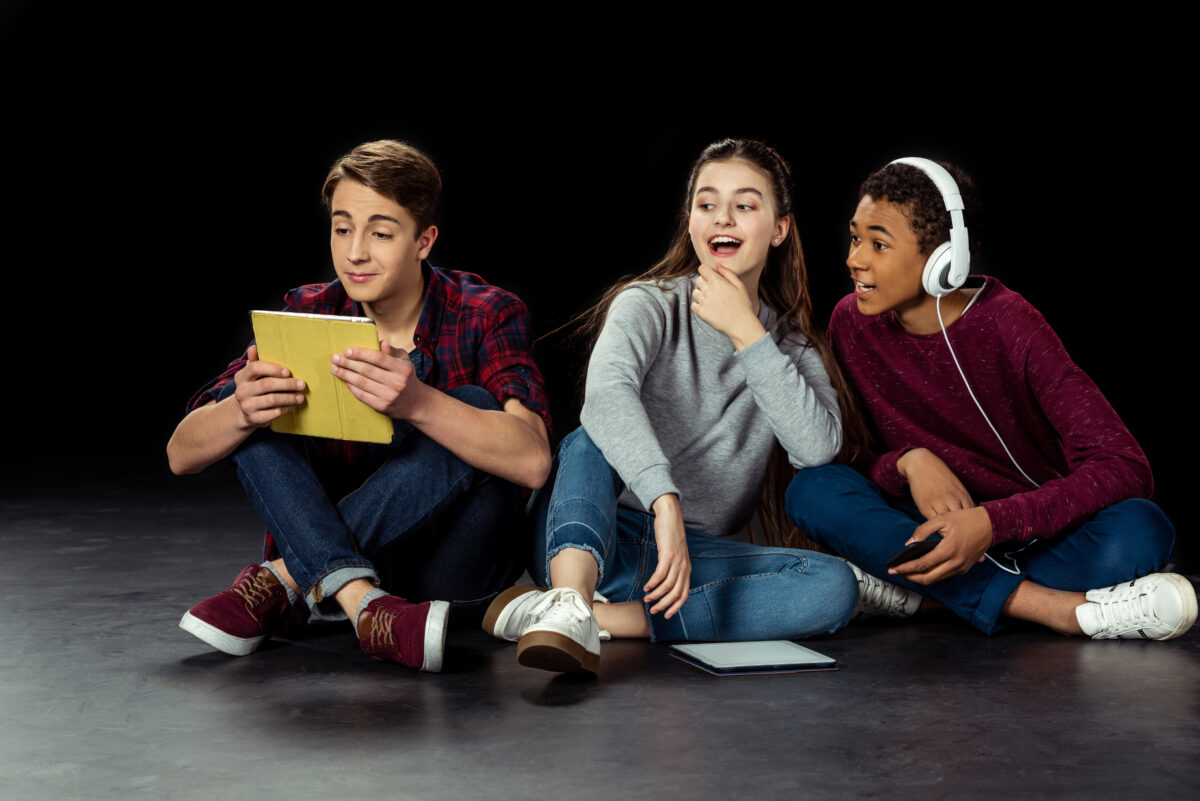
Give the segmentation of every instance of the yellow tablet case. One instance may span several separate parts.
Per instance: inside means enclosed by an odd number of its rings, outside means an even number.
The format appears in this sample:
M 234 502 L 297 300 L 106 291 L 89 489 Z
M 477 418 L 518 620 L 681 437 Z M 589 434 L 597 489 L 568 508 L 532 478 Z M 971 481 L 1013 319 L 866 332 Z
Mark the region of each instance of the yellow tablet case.
M 250 313 L 259 359 L 283 365 L 306 384 L 305 403 L 290 410 L 270 424 L 275 432 L 366 442 L 389 443 L 393 435 L 392 420 L 355 398 L 345 383 L 331 374 L 331 356 L 351 346 L 379 350 L 378 334 L 373 320 L 363 318 L 254 310 Z

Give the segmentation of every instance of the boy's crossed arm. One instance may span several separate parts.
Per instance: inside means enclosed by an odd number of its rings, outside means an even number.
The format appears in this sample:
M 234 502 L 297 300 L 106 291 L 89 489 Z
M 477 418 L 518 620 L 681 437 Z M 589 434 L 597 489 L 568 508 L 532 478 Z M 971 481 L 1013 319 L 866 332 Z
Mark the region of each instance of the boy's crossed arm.
M 548 434 L 542 418 L 512 397 L 505 401 L 502 412 L 477 409 L 419 381 L 407 354 L 382 343 L 383 351 L 355 348 L 332 356 L 331 373 L 346 382 L 356 398 L 392 418 L 405 420 L 472 466 L 524 487 L 537 489 L 544 483 L 551 465 Z M 198 472 L 229 455 L 258 428 L 265 427 L 289 409 L 304 402 L 304 381 L 292 378 L 286 367 L 258 359 L 255 345 L 248 348 L 246 365 L 233 376 L 237 386 L 234 395 L 220 402 L 211 402 L 189 413 L 177 427 L 167 447 L 170 468 L 177 474 Z
M 332 374 L 346 382 L 354 396 L 374 409 L 395 419 L 403 419 L 473 467 L 530 489 L 540 488 L 547 478 L 551 463 L 548 434 L 543 419 L 515 398 L 505 399 L 502 411 L 477 409 L 419 381 L 406 351 L 381 342 L 381 350 L 350 348 L 343 354 L 333 354 Z
M 258 359 L 256 345 L 251 345 L 246 352 L 247 364 L 233 376 L 237 388 L 233 395 L 220 402 L 211 401 L 187 414 L 177 427 L 167 445 L 167 452 L 170 469 L 177 474 L 197 473 L 234 452 L 240 444 L 258 428 L 265 427 L 289 409 L 304 402 L 305 383 L 292 377 L 289 370 L 283 366 Z

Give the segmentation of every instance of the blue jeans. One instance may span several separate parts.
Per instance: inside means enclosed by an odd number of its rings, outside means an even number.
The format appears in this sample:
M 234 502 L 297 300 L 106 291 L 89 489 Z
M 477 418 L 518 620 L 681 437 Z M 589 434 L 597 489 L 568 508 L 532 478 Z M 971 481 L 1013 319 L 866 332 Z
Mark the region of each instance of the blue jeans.
M 1103 587 L 1155 572 L 1168 562 L 1174 543 L 1174 528 L 1163 512 L 1153 503 L 1139 499 L 1127 500 L 1103 509 L 1081 525 L 1023 549 L 1025 542 L 1000 543 L 989 554 L 1015 573 L 1001 569 L 988 559 L 965 572 L 924 587 L 888 573 L 884 561 L 900 549 L 924 519 L 911 502 L 887 499 L 875 484 L 845 464 L 802 470 L 793 480 L 787 492 L 787 512 L 792 521 L 813 540 L 844 556 L 866 572 L 935 599 L 988 635 L 999 631 L 1001 608 L 1020 582 L 1027 579 L 1054 590 L 1081 591 Z
M 456 618 L 484 608 L 488 600 L 520 576 L 523 547 L 519 534 L 520 494 L 515 485 L 475 469 L 407 423 L 395 420 L 395 436 L 389 445 L 369 445 L 367 464 L 352 466 L 330 457 L 317 439 L 259 430 L 232 455 L 247 495 L 271 531 L 284 562 L 310 607 L 315 607 L 353 579 L 364 578 L 410 600 L 447 600 L 470 606 L 456 611 Z M 477 408 L 500 409 L 492 394 L 478 386 L 463 386 L 446 393 Z
M 858 600 L 858 585 L 850 570 L 839 559 L 803 550 L 763 547 L 685 529 L 692 568 L 690 594 L 680 610 L 669 621 L 660 614 L 647 616 L 654 641 L 728 641 L 802 638 L 835 630 L 848 621 Z M 617 500 L 625 485 L 581 427 L 562 441 L 552 475 L 535 502 L 535 554 L 531 575 L 549 582 L 549 560 L 566 547 L 589 551 L 597 560 L 600 576 L 597 589 L 612 602 L 642 600 L 643 588 L 658 565 L 652 515 L 618 505 Z

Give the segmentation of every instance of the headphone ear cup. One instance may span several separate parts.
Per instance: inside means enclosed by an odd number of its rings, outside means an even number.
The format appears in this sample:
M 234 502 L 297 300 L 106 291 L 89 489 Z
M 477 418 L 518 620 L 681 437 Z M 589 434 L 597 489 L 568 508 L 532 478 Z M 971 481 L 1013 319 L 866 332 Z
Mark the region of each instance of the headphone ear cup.
M 928 294 L 934 296 L 942 296 L 960 287 L 951 284 L 949 278 L 952 265 L 952 251 L 950 242 L 944 242 L 933 250 L 926 263 L 922 278 L 923 287 Z

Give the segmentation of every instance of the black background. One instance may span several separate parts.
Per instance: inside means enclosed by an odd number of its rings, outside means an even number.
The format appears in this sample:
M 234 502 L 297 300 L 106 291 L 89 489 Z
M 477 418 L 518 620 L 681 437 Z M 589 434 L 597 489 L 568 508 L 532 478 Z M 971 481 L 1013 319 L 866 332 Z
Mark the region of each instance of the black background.
M 288 22 L 192 12 L 92 11 L 11 2 L 0 12 L 7 118 L 2 127 L 6 167 L 3 317 L 10 356 L 5 388 L 5 475 L 87 476 L 166 471 L 164 446 L 192 391 L 222 369 L 249 340 L 248 308 L 277 308 L 286 288 L 332 277 L 320 187 L 330 162 L 362 140 L 402 137 L 431 155 L 442 171 L 446 192 L 434 264 L 476 272 L 526 299 L 538 334 L 560 325 L 621 275 L 641 270 L 662 254 L 674 230 L 688 166 L 705 143 L 729 135 L 763 138 L 793 162 L 798 219 L 819 319 L 851 288 L 843 259 L 857 185 L 871 170 L 900 155 L 922 155 L 956 162 L 974 177 L 985 199 L 985 255 L 973 271 L 994 274 L 1040 309 L 1142 443 L 1156 471 L 1157 499 L 1177 523 L 1182 566 L 1197 569 L 1190 473 L 1191 405 L 1182 383 L 1192 359 L 1181 333 L 1189 314 L 1193 203 L 1183 199 L 1195 146 L 1176 112 L 1181 83 L 1166 46 L 1149 56 L 1139 49 L 1152 32 L 1135 22 L 1084 31 L 1067 22 L 982 21 L 949 58 L 912 47 L 913 30 L 881 29 L 858 16 L 825 31 L 776 28 L 769 43 L 745 37 L 741 17 L 716 23 L 733 43 L 672 27 L 669 44 L 610 9 L 567 24 L 483 3 L 417 17 L 394 7 L 385 18 L 320 20 L 320 36 L 304 37 Z M 581 359 L 552 337 L 537 346 L 560 437 L 574 425 L 578 406 L 574 383 Z

